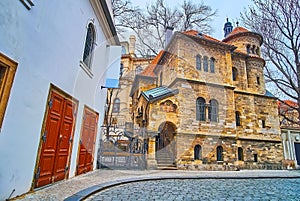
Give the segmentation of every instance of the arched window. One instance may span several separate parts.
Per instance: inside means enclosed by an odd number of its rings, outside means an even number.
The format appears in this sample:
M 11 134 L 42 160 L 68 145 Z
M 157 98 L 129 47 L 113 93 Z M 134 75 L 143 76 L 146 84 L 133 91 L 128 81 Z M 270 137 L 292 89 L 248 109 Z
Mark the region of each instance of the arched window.
M 196 120 L 200 121 L 204 121 L 206 120 L 205 103 L 205 99 L 201 98 L 203 97 L 198 97 L 200 98 L 197 98 L 196 103 Z
M 215 60 L 212 56 L 210 59 L 210 72 L 213 73 L 215 72 Z
M 95 31 L 94 25 L 91 23 L 89 23 L 88 26 L 86 38 L 85 42 L 85 46 L 84 50 L 83 59 L 84 64 L 90 69 L 91 67 L 93 52 L 94 49 L 96 36 Z
M 233 81 L 236 81 L 237 80 L 238 72 L 236 68 L 234 67 L 232 67 L 232 77 Z
M 115 113 L 119 113 L 120 109 L 120 99 L 119 98 L 115 98 L 114 100 L 113 107 L 113 111 L 111 112 Z
M 217 161 L 223 161 L 223 147 L 222 146 L 218 146 L 216 152 L 217 150 Z
M 204 56 L 203 61 L 203 67 L 205 72 L 208 72 L 208 57 L 206 56 Z
M 246 50 L 248 54 L 251 52 L 251 45 L 249 43 L 246 47 Z
M 202 59 L 201 55 L 197 54 L 199 55 L 196 55 L 196 68 L 197 70 L 201 70 L 201 57 Z
M 240 116 L 240 112 L 236 111 L 235 114 L 236 122 L 236 126 L 241 126 Z
M 143 70 L 142 66 L 138 65 L 135 70 L 136 75 L 137 74 L 140 74 Z
M 202 158 L 202 149 L 200 145 L 196 145 L 194 148 L 194 160 L 201 160 Z
M 238 147 L 238 159 L 239 161 L 243 161 L 244 160 L 243 153 L 243 149 L 240 147 Z
M 215 100 L 210 100 L 209 104 L 210 102 L 210 104 L 208 108 L 208 118 L 211 120 L 209 121 L 216 122 L 218 121 L 218 102 Z

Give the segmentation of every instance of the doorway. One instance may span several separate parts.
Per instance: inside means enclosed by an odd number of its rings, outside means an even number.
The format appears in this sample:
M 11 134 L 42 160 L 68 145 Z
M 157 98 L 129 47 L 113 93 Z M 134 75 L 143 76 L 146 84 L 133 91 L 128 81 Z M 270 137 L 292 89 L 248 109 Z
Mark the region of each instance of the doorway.
M 35 182 L 34 186 L 35 188 L 43 186 L 67 178 L 69 171 L 69 162 L 71 153 L 72 141 L 74 133 L 74 129 L 77 107 L 77 101 L 66 95 L 58 90 L 51 89 L 50 93 L 50 97 L 47 104 L 47 111 L 45 115 L 44 122 L 40 144 L 40 149 L 38 163 L 35 176 Z

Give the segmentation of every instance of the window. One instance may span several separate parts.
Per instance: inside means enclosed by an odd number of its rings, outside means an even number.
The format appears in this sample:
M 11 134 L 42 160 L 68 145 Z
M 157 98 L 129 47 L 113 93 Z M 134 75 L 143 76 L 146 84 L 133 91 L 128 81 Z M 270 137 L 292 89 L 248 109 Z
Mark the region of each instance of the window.
M 197 54 L 199 55 L 196 55 L 196 68 L 197 70 L 201 70 L 201 55 Z
M 138 65 L 135 70 L 136 75 L 137 74 L 140 74 L 143 70 L 142 66 Z
M 232 69 L 232 77 L 233 81 L 237 81 L 238 72 L 236 68 L 234 66 Z
M 238 147 L 238 159 L 239 161 L 243 161 L 244 160 L 243 153 L 243 149 L 240 147 Z
M 257 84 L 260 85 L 260 77 L 257 77 Z
M 236 111 L 235 114 L 236 122 L 236 126 L 241 126 L 240 117 L 240 112 Z
M 257 46 L 253 45 L 251 50 L 254 55 L 256 52 L 255 53 L 256 47 Z
M 204 56 L 203 61 L 203 67 L 205 72 L 208 72 L 208 57 L 206 56 Z
M 199 97 L 198 99 L 197 97 L 196 104 L 196 120 L 201 121 L 205 121 L 206 119 L 206 115 L 205 108 L 206 108 L 205 104 L 205 100 L 203 98 Z
M 215 72 L 215 60 L 212 56 L 210 59 L 210 72 L 213 73 Z
M 208 108 L 208 118 L 211 120 L 209 121 L 216 122 L 218 121 L 218 102 L 215 100 L 210 100 L 210 104 Z
M 262 128 L 266 128 L 265 120 L 262 120 Z
M 90 69 L 91 69 L 91 65 L 92 61 L 93 52 L 95 44 L 95 32 L 94 25 L 91 23 L 89 23 L 88 26 L 86 38 L 85 43 L 85 45 L 83 57 L 83 63 Z
M 202 149 L 200 145 L 196 145 L 194 149 L 194 160 L 201 160 L 202 158 Z
M 251 50 L 251 45 L 249 43 L 246 47 L 246 50 L 249 55 Z
M 258 155 L 257 154 L 253 154 L 254 160 L 254 162 L 258 162 Z
M 222 146 L 218 146 L 216 152 L 217 150 L 217 161 L 223 161 L 223 147 Z
M 124 66 L 122 62 L 120 65 L 120 77 L 122 77 L 124 70 Z
M 4 119 L 5 112 L 10 94 L 11 89 L 14 79 L 15 74 L 17 67 L 17 63 L 13 61 L 7 57 L 0 53 L 0 128 L 2 127 L 2 123 Z
M 115 98 L 114 100 L 113 107 L 113 111 L 111 112 L 115 113 L 119 113 L 120 109 L 120 99 L 119 98 Z

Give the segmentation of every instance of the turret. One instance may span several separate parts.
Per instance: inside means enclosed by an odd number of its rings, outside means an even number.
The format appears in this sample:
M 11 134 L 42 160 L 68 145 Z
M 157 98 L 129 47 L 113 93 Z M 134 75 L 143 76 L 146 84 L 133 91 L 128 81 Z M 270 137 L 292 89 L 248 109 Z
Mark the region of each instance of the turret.
M 232 32 L 233 28 L 232 23 L 228 21 L 228 18 L 226 19 L 227 21 L 224 25 L 224 30 L 223 28 L 224 32 L 224 37 L 225 37 L 230 33 Z

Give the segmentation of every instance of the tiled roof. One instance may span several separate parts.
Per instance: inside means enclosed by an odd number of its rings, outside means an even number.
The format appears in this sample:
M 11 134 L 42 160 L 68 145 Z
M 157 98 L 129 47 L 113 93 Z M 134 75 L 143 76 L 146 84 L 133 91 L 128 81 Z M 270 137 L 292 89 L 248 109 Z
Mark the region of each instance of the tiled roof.
M 154 88 L 146 91 L 142 92 L 142 94 L 146 99 L 147 101 L 151 102 L 162 99 L 166 97 L 171 96 L 178 93 L 178 91 L 177 89 L 173 89 L 161 86 L 161 87 Z
M 279 102 L 278 103 L 280 107 L 288 107 L 289 106 L 297 108 L 298 107 L 297 103 L 291 100 L 284 100 L 283 102 L 285 103 Z
M 234 28 L 232 32 L 231 32 L 225 37 L 227 38 L 233 35 L 235 35 L 239 33 L 243 33 L 248 32 L 250 31 L 243 27 L 237 27 L 235 28 Z
M 140 75 L 152 77 L 156 77 L 155 72 L 154 74 L 154 70 L 160 59 L 164 52 L 164 50 L 161 50 L 151 63 L 145 68 L 143 72 L 140 73 Z
M 184 34 L 189 36 L 200 37 L 209 41 L 215 42 L 217 43 L 224 44 L 228 45 L 228 44 L 212 37 L 205 34 L 199 32 L 195 30 L 191 30 L 182 32 Z

